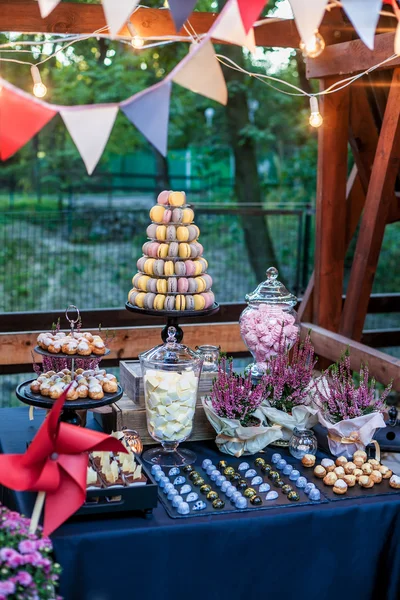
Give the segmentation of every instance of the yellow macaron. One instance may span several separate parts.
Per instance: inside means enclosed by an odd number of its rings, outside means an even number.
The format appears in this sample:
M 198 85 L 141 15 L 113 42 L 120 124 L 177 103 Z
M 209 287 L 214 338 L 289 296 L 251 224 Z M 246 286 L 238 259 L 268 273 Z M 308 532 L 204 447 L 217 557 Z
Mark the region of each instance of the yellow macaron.
M 177 240 L 181 242 L 186 242 L 189 238 L 189 233 L 188 228 L 184 226 L 181 226 L 177 228 L 176 232 Z
M 157 280 L 157 292 L 160 294 L 166 294 L 167 292 L 167 280 L 165 279 L 161 279 Z
M 158 225 L 156 231 L 156 239 L 159 241 L 165 241 L 166 239 L 166 226 L 164 225 Z
M 157 251 L 157 256 L 160 258 L 165 259 L 168 255 L 169 249 L 169 245 L 167 244 L 161 243 Z
M 201 262 L 194 261 L 195 267 L 195 276 L 197 276 L 201 274 L 203 272 L 203 268 Z
M 185 243 L 180 243 L 179 246 L 179 257 L 182 258 L 190 258 L 191 252 L 191 250 L 189 244 Z
M 171 192 L 168 200 L 170 205 L 178 207 L 184 205 L 186 200 L 184 192 Z
M 154 309 L 157 310 L 162 310 L 164 309 L 165 297 L 166 299 L 165 295 L 159 294 L 157 294 L 154 300 Z
M 193 223 L 192 222 L 194 218 L 194 211 L 190 208 L 184 208 L 182 212 L 182 223 L 187 224 Z
M 147 284 L 150 279 L 152 278 L 148 277 L 150 276 L 144 275 L 138 279 L 137 286 L 141 291 L 147 291 Z
M 196 294 L 193 297 L 195 310 L 203 310 L 205 306 L 205 300 L 202 295 Z
M 196 277 L 195 281 L 197 282 L 197 289 L 198 293 L 204 292 L 206 289 L 206 284 L 205 280 L 201 277 Z
M 180 310 L 181 311 L 185 310 L 186 302 L 186 300 L 184 295 L 177 295 L 175 301 L 175 306 L 176 310 Z
M 166 276 L 170 276 L 174 274 L 174 265 L 173 261 L 166 261 L 164 267 L 164 273 Z
M 163 217 L 165 210 L 164 206 L 158 205 L 156 205 L 151 208 L 150 213 L 150 218 L 153 222 L 160 223 L 162 222 Z
M 149 258 L 151 259 L 147 259 L 144 264 L 144 272 L 149 275 L 153 275 L 153 266 L 154 268 L 155 259 L 153 258 Z
M 139 292 L 141 293 L 138 293 L 135 299 L 135 303 L 139 308 L 143 308 L 144 304 L 144 300 L 146 295 L 144 292 Z

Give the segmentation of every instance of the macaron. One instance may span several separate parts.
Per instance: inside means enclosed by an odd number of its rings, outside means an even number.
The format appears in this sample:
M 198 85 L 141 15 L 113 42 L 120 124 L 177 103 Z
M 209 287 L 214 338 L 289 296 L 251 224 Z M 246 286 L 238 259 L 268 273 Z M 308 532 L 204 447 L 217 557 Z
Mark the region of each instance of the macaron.
M 195 274 L 196 276 L 200 275 L 203 271 L 202 268 L 202 264 L 198 262 L 195 262 Z
M 157 203 L 161 205 L 168 205 L 169 201 L 169 196 L 171 192 L 168 190 L 164 190 L 159 194 L 157 199 Z
M 169 277 L 167 281 L 167 285 L 168 293 L 176 293 L 178 288 L 177 285 L 177 278 L 173 277 Z
M 155 310 L 163 310 L 164 308 L 165 299 L 166 297 L 165 296 L 161 294 L 157 294 L 154 300 L 154 305 L 153 305 Z
M 185 242 L 189 239 L 189 235 L 188 228 L 185 226 L 179 226 L 176 231 L 176 236 L 177 240 L 181 242 Z
M 187 275 L 186 274 L 186 266 L 184 262 L 178 261 L 177 261 L 174 266 L 175 268 L 175 274 L 181 276 Z
M 197 291 L 200 293 L 204 292 L 206 289 L 206 283 L 203 277 L 196 277 L 197 287 Z
M 137 273 L 132 279 L 132 284 L 134 288 L 138 288 L 138 284 L 139 280 L 140 279 L 142 275 L 139 273 Z
M 193 310 L 195 309 L 194 298 L 192 295 L 187 295 L 185 296 L 186 300 L 186 310 Z
M 206 284 L 206 289 L 207 289 L 211 288 L 213 282 L 211 276 L 207 274 L 204 274 L 202 277 L 204 280 Z
M 164 260 L 159 259 L 154 262 L 154 268 L 153 266 L 154 273 L 155 275 L 160 276 L 164 275 Z
M 156 226 L 156 236 L 155 234 L 156 239 L 160 241 L 166 241 L 167 229 L 165 225 L 158 225 L 160 226 Z
M 202 257 L 200 257 L 194 262 L 199 263 L 202 265 L 202 271 L 204 274 L 208 268 L 208 263 L 206 259 Z
M 199 257 L 202 255 L 203 251 L 203 247 L 199 242 L 195 241 L 191 243 L 190 246 L 192 252 L 192 256 L 193 258 L 195 253 L 196 256 L 195 257 Z
M 203 310 L 205 307 L 205 300 L 203 296 L 198 294 L 197 293 L 194 297 L 194 300 L 195 310 Z
M 154 267 L 156 260 L 153 258 L 149 258 L 145 261 L 143 270 L 146 274 L 150 275 L 153 275 L 154 273 Z
M 137 282 L 137 286 L 139 290 L 147 292 L 147 283 L 150 279 L 150 277 L 146 275 L 141 275 Z
M 158 255 L 158 250 L 160 246 L 161 245 L 157 242 L 147 242 L 143 247 L 143 252 L 149 256 L 150 257 L 152 257 L 156 258 Z M 145 245 L 146 247 L 146 252 L 145 249 Z
M 186 258 L 184 259 L 190 258 L 191 254 L 191 250 L 189 244 L 185 243 L 180 243 L 179 248 L 179 257 L 182 258 Z
M 166 261 L 164 267 L 164 275 L 169 276 L 173 275 L 174 273 L 175 268 L 173 261 Z
M 163 206 L 158 204 L 152 207 L 149 214 L 152 221 L 158 223 L 162 222 L 164 213 L 166 212 L 166 210 Z
M 147 292 L 156 293 L 157 293 L 157 280 L 152 278 L 150 278 L 147 284 Z
M 167 296 L 165 300 L 164 306 L 164 310 L 169 310 L 167 311 L 175 310 L 175 296 Z
M 196 272 L 196 269 L 195 262 L 191 260 L 186 260 L 185 263 L 186 271 L 186 275 L 189 276 L 194 276 Z
M 154 223 L 153 223 L 149 225 L 146 230 L 146 234 L 148 238 L 155 239 L 156 237 L 157 228 L 158 226 Z
M 139 258 L 136 264 L 139 271 L 144 271 L 145 264 L 147 260 L 148 260 L 146 256 L 144 256 Z
M 194 241 L 195 240 L 199 237 L 200 233 L 200 232 L 199 228 L 195 225 L 189 225 L 187 229 L 188 229 L 189 238 L 188 238 L 190 242 Z
M 168 201 L 170 205 L 175 207 L 179 207 L 185 204 L 186 200 L 185 193 L 183 192 L 171 192 L 169 195 Z
M 171 257 L 176 257 L 178 256 L 179 248 L 179 244 L 176 242 L 171 242 L 169 245 L 169 252 L 168 256 Z
M 165 243 L 162 243 L 161 245 L 160 243 L 157 252 L 157 256 L 164 259 L 168 256 L 169 250 L 169 245 Z
M 188 279 L 184 277 L 180 277 L 182 278 L 178 278 L 178 292 L 181 293 L 186 293 L 188 290 Z
M 150 241 L 148 241 L 143 244 L 142 249 L 143 254 L 148 255 L 148 250 L 150 246 L 153 243 Z
M 162 222 L 166 224 L 168 224 L 172 219 L 172 213 L 171 209 L 166 209 L 164 213 L 162 218 Z
M 156 297 L 156 294 L 152 293 L 146 293 L 144 300 L 144 308 L 147 309 L 153 309 L 155 297 Z
M 188 207 L 183 209 L 182 221 L 181 222 L 185 224 L 187 224 L 192 223 L 192 222 L 194 219 L 194 212 L 190 207 L 189 209 Z
M 170 225 L 167 227 L 166 234 L 166 240 L 169 242 L 175 241 L 176 239 L 176 229 L 174 225 Z
M 197 292 L 198 290 L 198 284 L 195 278 L 192 278 L 188 279 L 188 292 L 192 294 Z
M 183 218 L 183 210 L 180 208 L 174 208 L 172 212 L 172 221 L 175 223 L 181 223 Z
M 143 292 L 139 292 L 135 298 L 135 303 L 139 308 L 143 308 L 144 306 L 144 302 L 146 294 Z
M 167 292 L 167 280 L 165 279 L 158 279 L 156 283 L 157 289 L 157 293 L 162 294 L 166 294 Z
M 181 295 L 177 295 L 175 299 L 175 306 L 176 310 L 182 311 L 185 310 L 186 303 L 185 298 L 185 296 Z
M 135 306 L 135 299 L 139 292 L 135 289 L 131 289 L 128 295 L 128 301 L 131 305 Z
M 198 249 L 195 244 L 194 241 L 192 244 L 191 242 L 189 246 L 190 248 L 190 257 L 193 258 L 193 259 L 198 257 Z
M 206 309 L 212 307 L 215 301 L 215 297 L 212 291 L 208 291 L 208 292 L 203 293 L 200 295 L 204 298 L 205 302 L 205 307 Z

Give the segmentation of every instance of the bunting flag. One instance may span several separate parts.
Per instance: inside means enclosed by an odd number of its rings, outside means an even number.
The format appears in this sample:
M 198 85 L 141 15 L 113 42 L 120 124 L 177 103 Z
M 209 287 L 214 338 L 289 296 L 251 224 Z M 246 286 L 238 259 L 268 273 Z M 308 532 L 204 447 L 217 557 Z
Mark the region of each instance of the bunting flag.
M 306 44 L 311 40 L 316 31 L 319 27 L 323 18 L 328 0 L 289 0 L 294 16 L 297 28 L 302 41 Z
M 398 23 L 396 30 L 395 36 L 394 47 L 394 52 L 398 55 L 400 55 L 400 23 Z
M 42 18 L 46 18 L 60 2 L 60 0 L 38 0 L 39 7 L 41 16 Z
M 121 29 L 126 23 L 135 8 L 138 4 L 140 0 L 102 0 L 102 3 L 108 27 L 111 35 L 115 37 Z
M 266 0 L 238 0 L 238 4 L 240 13 L 244 28 L 246 33 L 248 33 L 254 23 L 258 18 L 260 14 L 266 3 Z
M 116 118 L 118 110 L 118 105 L 95 105 L 93 106 L 61 107 L 60 113 L 65 124 L 79 152 L 86 167 L 88 174 L 91 175 L 101 157 L 108 140 Z
M 179 32 L 188 18 L 192 13 L 197 2 L 197 0 L 169 0 L 169 5 L 172 16 L 175 26 L 177 32 Z
M 121 103 L 120 107 L 122 111 L 135 126 L 164 157 L 167 153 L 168 137 L 169 113 L 171 88 L 172 86 L 171 82 L 167 79 Z
M 345 12 L 365 45 L 372 50 L 374 47 L 374 40 L 376 27 L 379 19 L 379 15 L 382 5 L 382 0 L 342 0 L 342 5 Z
M 253 29 L 250 29 L 249 33 L 246 33 L 239 8 L 238 0 L 228 0 L 228 1 L 215 23 L 212 27 L 210 31 L 212 38 L 225 41 L 237 45 L 246 47 L 251 52 L 255 52 L 255 41 Z
M 55 108 L 45 103 L 34 98 L 0 79 L 0 159 L 4 161 L 10 157 L 22 147 L 52 119 L 58 111 Z
M 197 45 L 194 45 L 189 53 L 174 69 L 169 76 L 174 82 L 198 94 L 202 95 L 225 105 L 227 104 L 228 94 L 226 84 L 221 67 L 217 59 L 212 43 L 208 40 Z

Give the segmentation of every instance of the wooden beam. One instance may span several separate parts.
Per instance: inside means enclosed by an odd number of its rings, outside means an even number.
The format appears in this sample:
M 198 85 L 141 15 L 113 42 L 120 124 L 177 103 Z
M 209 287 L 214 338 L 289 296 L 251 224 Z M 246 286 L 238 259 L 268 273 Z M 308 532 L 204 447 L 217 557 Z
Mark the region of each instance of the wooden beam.
M 366 199 L 366 203 L 356 247 L 340 328 L 340 334 L 359 340 L 361 336 L 367 310 L 373 282 L 393 194 L 394 186 L 400 163 L 400 69 L 396 69 L 393 74 L 392 83 L 381 130 Z
M 323 78 L 335 76 L 343 76 L 359 72 L 364 71 L 381 62 L 391 56 L 394 52 L 394 43 L 395 33 L 391 32 L 375 36 L 375 49 L 370 51 L 360 39 L 344 42 L 326 47 L 324 51 L 318 58 L 312 59 L 307 59 L 307 66 L 306 71 L 308 79 L 317 78 Z M 390 69 L 400 65 L 400 56 L 397 56 L 391 61 L 379 68 L 381 69 Z
M 317 182 L 316 215 L 315 276 L 313 311 L 313 320 L 316 324 L 334 331 L 338 329 L 340 322 L 345 250 L 347 157 L 349 110 L 349 90 L 345 88 L 337 93 L 320 97 L 320 111 L 325 121 L 319 130 L 318 178 Z M 321 82 L 321 92 L 335 81 L 327 79 Z
M 311 339 L 317 355 L 328 359 L 335 363 L 348 347 L 350 349 L 351 365 L 352 369 L 358 371 L 362 364 L 368 364 L 371 376 L 375 377 L 377 381 L 386 385 L 393 379 L 393 389 L 400 392 L 400 359 L 391 356 L 376 350 L 343 336 L 327 330 L 310 323 L 305 323 L 301 325 L 301 334 L 303 339 L 311 329 Z

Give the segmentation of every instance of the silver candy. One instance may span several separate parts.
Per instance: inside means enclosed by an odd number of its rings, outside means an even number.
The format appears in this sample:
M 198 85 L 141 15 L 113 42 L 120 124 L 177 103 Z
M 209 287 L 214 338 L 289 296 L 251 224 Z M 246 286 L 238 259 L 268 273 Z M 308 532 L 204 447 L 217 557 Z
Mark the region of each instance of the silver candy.
M 307 484 L 307 479 L 304 477 L 299 477 L 296 481 L 296 486 L 301 489 L 304 488 Z
M 237 491 L 235 491 L 232 495 L 230 499 L 231 499 L 231 502 L 236 503 L 237 499 L 242 496 L 241 492 Z
M 179 476 L 177 477 L 176 477 L 173 483 L 175 484 L 173 485 L 182 485 L 186 482 L 186 478 L 183 476 Z
M 198 494 L 196 492 L 192 492 L 188 494 L 186 498 L 186 502 L 191 503 L 189 502 L 194 502 L 198 500 Z
M 266 500 L 273 500 L 277 499 L 279 495 L 278 492 L 274 491 L 269 491 L 266 497 Z
M 207 505 L 204 501 L 200 500 L 194 504 L 193 507 L 193 511 L 199 511 L 204 510 L 207 506 Z
M 262 484 L 263 480 L 261 476 L 255 476 L 251 481 L 251 486 L 257 486 L 261 484 Z
M 250 465 L 246 462 L 244 462 L 240 464 L 238 468 L 238 471 L 247 471 L 250 467 Z
M 174 485 L 171 483 L 166 483 L 163 488 L 163 492 L 167 495 L 173 488 L 174 490 Z
M 228 481 L 224 481 L 221 486 L 221 490 L 222 492 L 226 492 L 226 491 L 231 485 L 232 484 Z
M 174 496 L 172 500 L 172 506 L 177 507 L 178 507 L 179 504 L 184 502 L 184 499 L 179 495 L 175 496 Z
M 215 482 L 218 487 L 220 487 L 225 480 L 226 482 L 226 477 L 224 475 L 220 475 L 216 478 Z
M 171 489 L 168 494 L 168 500 L 172 501 L 173 498 L 178 495 L 178 491 L 174 488 L 175 489 Z
M 162 476 L 159 480 L 159 486 L 162 488 L 169 483 L 170 483 L 169 478 L 165 476 Z
M 291 481 L 295 481 L 300 477 L 300 473 L 299 471 L 294 469 L 290 474 L 289 478 Z
M 267 483 L 262 483 L 259 488 L 259 492 L 268 492 L 270 489 L 270 485 Z
M 252 469 L 248 469 L 245 474 L 245 478 L 248 478 L 256 476 L 257 474 L 256 470 Z
M 210 465 L 212 464 L 212 461 L 210 459 L 206 459 L 204 460 L 203 460 L 202 464 L 202 468 L 205 469 Z
M 282 458 L 280 454 L 278 453 L 274 453 L 272 456 L 271 461 L 274 465 L 275 464 Z
M 293 466 L 289 464 L 286 464 L 283 469 L 283 474 L 286 475 L 290 475 L 293 469 Z
M 213 470 L 217 470 L 216 469 L 215 465 L 211 464 L 209 464 L 206 469 L 207 474 L 210 475 Z
M 280 459 L 276 464 L 278 470 L 283 470 L 287 463 L 285 459 Z
M 151 471 L 152 474 L 156 474 L 157 471 L 161 471 L 162 470 L 160 465 L 156 464 L 152 466 Z
M 214 470 L 209 475 L 209 476 L 212 481 L 214 481 L 216 480 L 219 475 L 220 477 L 220 471 L 216 469 Z
M 183 502 L 179 504 L 177 508 L 178 513 L 184 515 L 188 514 L 190 512 L 190 508 L 188 503 L 187 502 Z
M 180 491 L 180 493 L 181 495 L 190 493 L 192 489 L 190 485 L 186 484 L 184 485 L 183 485 Z
M 308 482 L 305 487 L 304 490 L 304 492 L 308 495 L 312 489 L 314 489 L 316 487 L 314 483 Z
M 247 507 L 247 501 L 245 497 L 241 496 L 236 500 L 235 505 L 238 509 L 242 509 Z
M 236 490 L 237 491 L 235 487 L 234 486 L 230 484 L 230 488 L 229 486 L 226 491 L 225 490 L 226 495 L 230 498 L 233 494 Z
M 156 482 L 160 482 L 161 478 L 162 478 L 166 475 L 165 474 L 161 469 L 160 471 L 158 471 L 154 474 L 154 478 Z
M 180 469 L 178 467 L 174 467 L 169 470 L 168 474 L 171 478 L 171 476 L 175 476 L 180 474 Z
M 316 488 L 312 488 L 309 494 L 310 501 L 319 501 L 320 499 L 320 491 Z

